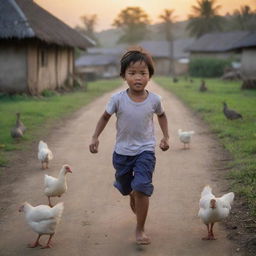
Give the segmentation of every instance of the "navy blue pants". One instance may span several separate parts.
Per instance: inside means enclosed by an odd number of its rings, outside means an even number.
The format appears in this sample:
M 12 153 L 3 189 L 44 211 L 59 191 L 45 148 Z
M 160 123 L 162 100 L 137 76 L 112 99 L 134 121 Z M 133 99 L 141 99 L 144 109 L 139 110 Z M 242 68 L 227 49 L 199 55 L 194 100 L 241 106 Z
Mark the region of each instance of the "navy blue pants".
M 115 176 L 116 182 L 115 180 L 114 186 L 119 190 L 122 195 L 129 195 L 132 190 L 141 192 L 148 196 L 151 196 L 154 188 L 152 182 L 152 176 L 154 171 L 155 165 L 156 160 L 154 152 L 150 151 L 146 151 L 134 156 L 129 156 L 117 154 L 115 151 L 113 154 L 113 165 L 116 170 Z

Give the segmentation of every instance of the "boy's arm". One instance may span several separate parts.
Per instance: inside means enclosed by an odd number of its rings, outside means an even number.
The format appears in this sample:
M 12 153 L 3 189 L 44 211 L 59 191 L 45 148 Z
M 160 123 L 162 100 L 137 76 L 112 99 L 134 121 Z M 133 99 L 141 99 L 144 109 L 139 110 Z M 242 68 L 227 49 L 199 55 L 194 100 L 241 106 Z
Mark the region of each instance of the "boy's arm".
M 98 151 L 99 142 L 98 138 L 101 133 L 104 129 L 108 122 L 111 116 L 110 114 L 109 114 L 105 111 L 101 117 L 100 118 L 97 124 L 93 135 L 92 138 L 91 144 L 89 146 L 90 152 L 93 153 L 97 153 Z
M 169 138 L 168 127 L 168 123 L 167 118 L 165 113 L 161 113 L 163 114 L 156 116 L 158 117 L 158 121 L 163 134 L 163 138 L 161 140 L 159 147 L 164 151 L 168 150 L 169 148 Z

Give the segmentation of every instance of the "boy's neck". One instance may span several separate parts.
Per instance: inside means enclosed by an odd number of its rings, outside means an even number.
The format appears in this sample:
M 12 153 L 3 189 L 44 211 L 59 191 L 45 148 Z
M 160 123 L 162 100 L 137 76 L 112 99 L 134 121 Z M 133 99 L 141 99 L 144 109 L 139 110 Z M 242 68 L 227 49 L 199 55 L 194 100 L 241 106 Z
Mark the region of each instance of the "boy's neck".
M 127 89 L 127 93 L 128 95 L 133 101 L 137 102 L 141 102 L 145 100 L 148 96 L 148 91 L 146 90 L 141 91 L 137 92 L 138 91 L 132 91 L 129 89 Z

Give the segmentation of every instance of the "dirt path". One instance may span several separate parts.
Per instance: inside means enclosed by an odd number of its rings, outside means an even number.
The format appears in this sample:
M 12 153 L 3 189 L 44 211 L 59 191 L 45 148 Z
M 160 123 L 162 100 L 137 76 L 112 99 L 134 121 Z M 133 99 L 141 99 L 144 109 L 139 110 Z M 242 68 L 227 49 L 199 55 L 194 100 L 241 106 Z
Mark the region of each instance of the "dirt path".
M 181 103 L 174 96 L 155 85 L 149 89 L 163 96 L 164 104 L 169 121 L 171 140 L 171 150 L 164 152 L 156 149 L 157 164 L 154 176 L 155 191 L 150 202 L 150 208 L 147 223 L 147 230 L 152 238 L 152 245 L 141 247 L 134 244 L 134 236 L 135 218 L 128 206 L 128 198 L 123 197 L 112 187 L 114 170 L 111 162 L 115 133 L 115 117 L 113 117 L 101 136 L 100 152 L 94 156 L 88 152 L 88 145 L 97 120 L 102 112 L 110 94 L 105 95 L 79 111 L 68 121 L 62 123 L 45 138 L 53 152 L 55 157 L 46 173 L 55 176 L 64 162 L 70 164 L 74 172 L 68 176 L 68 192 L 60 199 L 55 199 L 54 202 L 64 201 L 65 208 L 61 224 L 54 239 L 54 248 L 46 251 L 38 248 L 32 249 L 26 248 L 26 243 L 31 241 L 37 237 L 26 225 L 23 214 L 18 212 L 18 207 L 23 201 L 27 201 L 34 205 L 47 203 L 47 199 L 43 194 L 43 178 L 45 171 L 40 170 L 40 165 L 37 159 L 37 144 L 25 154 L 21 154 L 16 162 L 11 167 L 6 169 L 1 177 L 1 192 L 0 252 L 1 256 L 18 255 L 34 255 L 115 256 L 119 255 L 126 256 L 140 255 L 155 256 L 223 256 L 240 255 L 235 252 L 236 247 L 226 238 L 227 234 L 222 225 L 216 225 L 217 241 L 202 241 L 201 237 L 206 234 L 206 228 L 197 217 L 199 196 L 204 185 L 209 183 L 216 193 L 223 193 L 222 182 L 217 182 L 220 176 L 216 166 L 223 158 L 221 149 L 208 132 L 206 127 Z M 190 150 L 183 150 L 177 136 L 177 128 L 190 129 L 196 131 Z M 160 131 L 157 125 L 158 142 L 160 138 Z

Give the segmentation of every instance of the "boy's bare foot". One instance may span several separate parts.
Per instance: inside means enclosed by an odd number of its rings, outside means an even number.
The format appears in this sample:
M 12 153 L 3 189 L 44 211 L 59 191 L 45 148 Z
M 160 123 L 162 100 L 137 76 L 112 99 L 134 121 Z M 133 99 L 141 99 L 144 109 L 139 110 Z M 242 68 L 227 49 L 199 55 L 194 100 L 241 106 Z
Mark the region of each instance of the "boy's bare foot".
M 129 194 L 130 198 L 130 206 L 134 214 L 136 214 L 135 205 L 135 201 L 134 192 L 133 191 Z
M 136 243 L 139 245 L 147 245 L 151 243 L 151 239 L 146 235 L 144 231 L 142 231 L 136 230 Z

